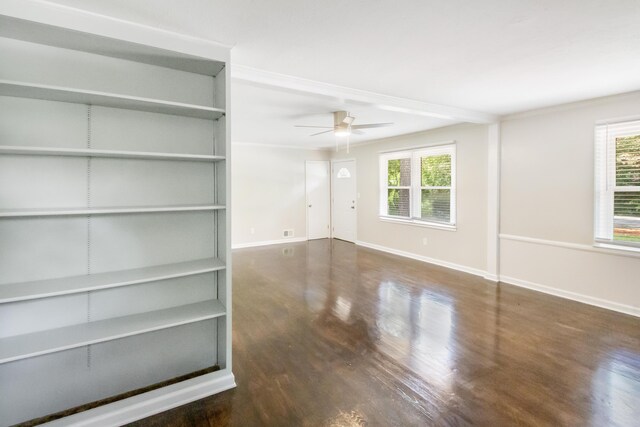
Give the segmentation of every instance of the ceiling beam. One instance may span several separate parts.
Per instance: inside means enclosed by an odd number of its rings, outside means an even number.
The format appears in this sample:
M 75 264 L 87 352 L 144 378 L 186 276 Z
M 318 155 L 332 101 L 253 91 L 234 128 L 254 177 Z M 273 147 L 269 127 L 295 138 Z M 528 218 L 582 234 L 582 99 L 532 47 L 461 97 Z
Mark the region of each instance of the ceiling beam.
M 294 92 L 309 93 L 334 99 L 344 102 L 360 103 L 384 110 L 454 121 L 483 124 L 498 122 L 498 116 L 491 114 L 448 106 L 424 102 L 406 98 L 397 97 L 360 90 L 301 78 L 262 70 L 232 63 L 231 68 L 232 81 L 247 83 L 265 87 L 273 87 Z

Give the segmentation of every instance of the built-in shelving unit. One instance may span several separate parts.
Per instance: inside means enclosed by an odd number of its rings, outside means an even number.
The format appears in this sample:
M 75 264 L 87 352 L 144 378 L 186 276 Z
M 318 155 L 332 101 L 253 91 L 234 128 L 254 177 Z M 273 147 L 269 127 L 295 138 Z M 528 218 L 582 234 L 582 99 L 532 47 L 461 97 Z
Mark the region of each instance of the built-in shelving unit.
M 0 156 L 0 403 L 0 427 L 13 425 L 77 407 L 83 411 L 56 421 L 52 425 L 116 426 L 236 386 L 231 369 L 231 282 L 229 182 L 229 48 L 217 44 L 43 2 L 7 0 L 0 4 Z M 212 368 L 217 371 L 87 411 L 83 405 Z

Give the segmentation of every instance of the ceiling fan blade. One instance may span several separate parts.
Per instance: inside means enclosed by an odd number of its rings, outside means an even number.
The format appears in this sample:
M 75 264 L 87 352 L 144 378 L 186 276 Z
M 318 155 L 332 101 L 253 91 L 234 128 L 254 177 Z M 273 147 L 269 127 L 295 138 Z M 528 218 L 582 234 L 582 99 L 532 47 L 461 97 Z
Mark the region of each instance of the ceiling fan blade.
M 358 130 L 354 130 L 352 126 L 351 134 L 360 135 L 364 135 L 365 133 L 365 132 Z
M 320 128 L 329 129 L 333 129 L 333 127 L 329 126 L 318 126 L 300 125 L 294 125 L 294 127 L 305 128 Z
M 323 131 L 316 133 L 310 135 L 310 136 L 314 136 L 326 133 L 332 132 L 335 130 L 331 129 L 329 130 Z
M 385 127 L 393 125 L 393 123 L 370 123 L 372 124 L 368 124 L 352 125 L 351 128 L 354 129 L 361 129 L 374 128 Z

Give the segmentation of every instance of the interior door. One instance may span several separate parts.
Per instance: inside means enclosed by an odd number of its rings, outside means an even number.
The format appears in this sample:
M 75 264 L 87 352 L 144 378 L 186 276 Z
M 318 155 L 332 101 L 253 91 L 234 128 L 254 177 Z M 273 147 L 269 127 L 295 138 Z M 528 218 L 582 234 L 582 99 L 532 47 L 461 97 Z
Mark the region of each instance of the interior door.
M 332 237 L 351 242 L 355 242 L 356 238 L 357 215 L 356 196 L 356 167 L 355 160 L 345 160 L 332 162 L 332 169 L 331 178 L 333 192 L 332 215 L 333 232 Z
M 313 239 L 330 238 L 330 223 L 331 219 L 330 204 L 330 166 L 328 161 L 306 161 L 306 189 L 307 211 L 307 239 Z

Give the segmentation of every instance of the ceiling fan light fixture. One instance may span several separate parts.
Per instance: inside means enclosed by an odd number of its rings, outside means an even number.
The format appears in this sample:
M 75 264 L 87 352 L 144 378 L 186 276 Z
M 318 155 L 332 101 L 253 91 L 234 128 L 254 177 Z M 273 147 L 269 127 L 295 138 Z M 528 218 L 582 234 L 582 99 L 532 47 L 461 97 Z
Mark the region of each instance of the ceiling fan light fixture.
M 294 125 L 298 127 L 315 128 L 328 129 L 311 134 L 310 136 L 316 136 L 326 134 L 333 133 L 336 140 L 336 148 L 338 145 L 339 140 L 346 140 L 347 150 L 348 152 L 349 142 L 349 137 L 352 135 L 364 135 L 363 129 L 386 127 L 391 125 L 394 123 L 377 123 L 353 124 L 356 120 L 356 118 L 346 111 L 342 110 L 343 111 L 335 111 L 332 113 L 333 117 L 333 126 L 303 125 Z
M 351 133 L 350 129 L 346 128 L 337 128 L 334 133 L 336 137 L 345 137 L 350 135 Z

